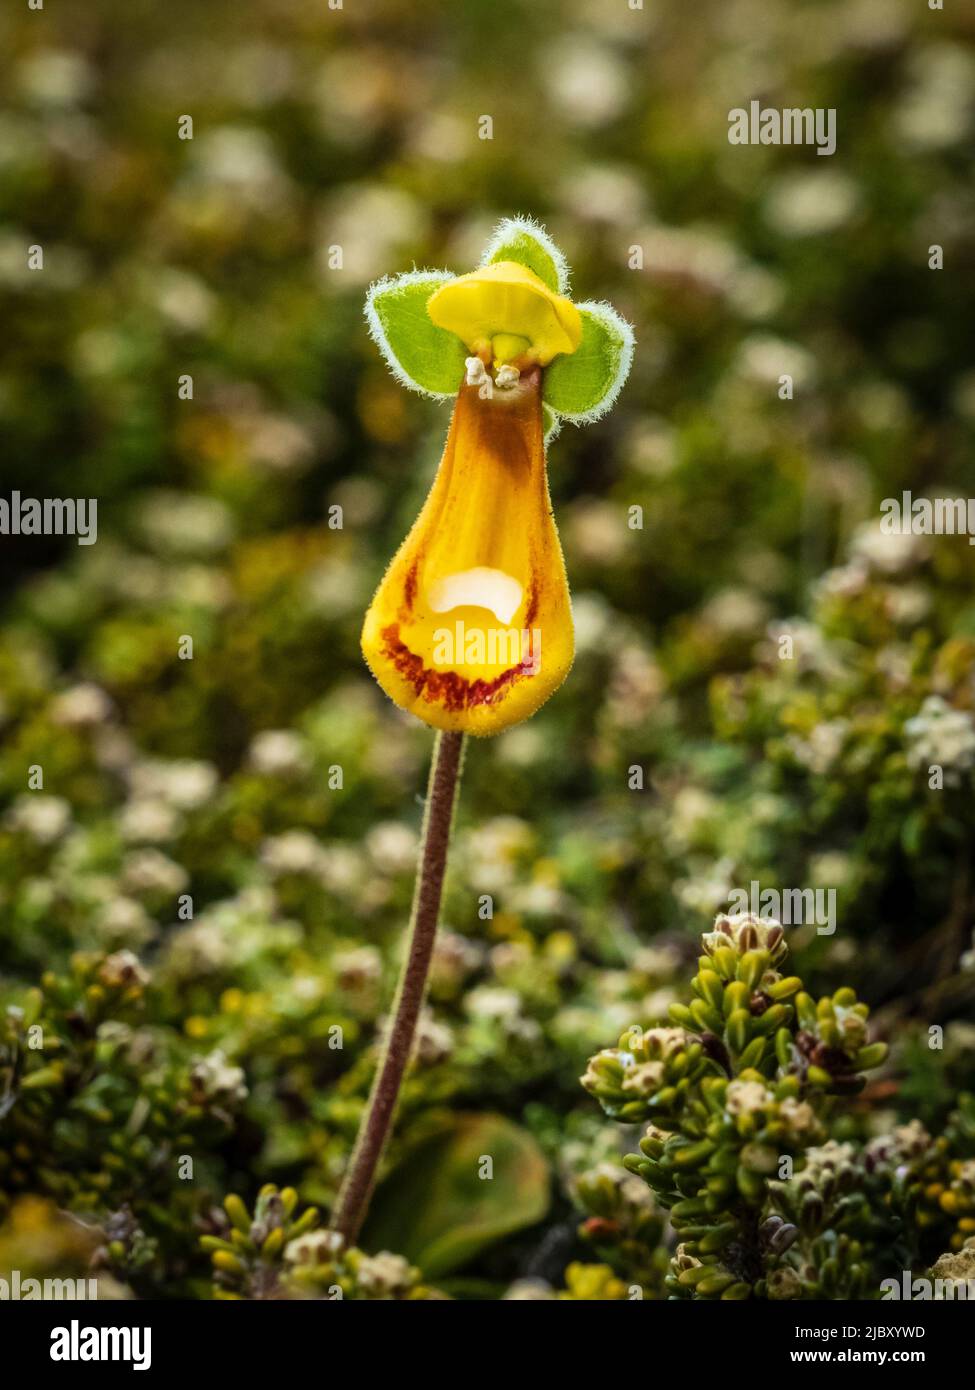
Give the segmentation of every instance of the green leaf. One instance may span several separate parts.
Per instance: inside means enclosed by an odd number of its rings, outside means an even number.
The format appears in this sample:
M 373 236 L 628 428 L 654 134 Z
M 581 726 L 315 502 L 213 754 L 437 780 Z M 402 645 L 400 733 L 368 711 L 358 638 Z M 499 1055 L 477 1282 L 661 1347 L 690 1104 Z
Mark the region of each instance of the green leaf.
M 547 447 L 560 433 L 562 424 L 561 417 L 543 402 L 542 409 L 544 437 L 544 442 Z
M 569 274 L 566 260 L 544 229 L 527 217 L 503 219 L 489 241 L 482 260 L 482 266 L 502 261 L 513 261 L 530 269 L 552 290 L 563 295 L 568 292 Z
M 543 401 L 557 413 L 580 424 L 595 420 L 608 411 L 616 399 L 628 375 L 633 356 L 634 338 L 632 328 L 611 306 L 601 303 L 577 304 L 583 323 L 582 339 L 577 352 L 555 358 L 544 372 Z
M 470 1262 L 478 1252 L 509 1234 L 542 1221 L 549 1208 L 549 1172 L 544 1156 L 532 1136 L 506 1118 L 495 1114 L 462 1114 L 453 1116 L 444 1129 L 415 1147 L 376 1193 L 360 1245 L 370 1251 L 386 1249 L 402 1254 L 420 1267 L 426 1278 L 435 1279 Z M 485 1156 L 493 1161 L 493 1177 L 478 1176 Z
M 397 379 L 408 388 L 442 399 L 456 395 L 464 377 L 466 349 L 455 335 L 435 325 L 426 312 L 427 301 L 436 288 L 454 277 L 447 272 L 415 271 L 395 278 L 386 277 L 371 286 L 366 297 L 365 311 L 370 333 Z

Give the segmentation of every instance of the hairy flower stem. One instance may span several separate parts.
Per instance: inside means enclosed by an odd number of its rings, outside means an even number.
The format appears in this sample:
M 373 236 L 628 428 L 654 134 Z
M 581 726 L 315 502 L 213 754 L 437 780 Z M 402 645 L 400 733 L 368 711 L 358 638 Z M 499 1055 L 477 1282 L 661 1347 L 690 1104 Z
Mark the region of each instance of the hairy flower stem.
M 454 807 L 462 766 L 464 733 L 439 731 L 435 744 L 425 808 L 423 830 L 407 946 L 383 1051 L 360 1128 L 330 1223 L 350 1245 L 356 1241 L 371 1198 L 377 1171 L 394 1119 L 399 1093 L 412 1050 L 416 1025 L 426 992 L 428 974 L 435 941 Z

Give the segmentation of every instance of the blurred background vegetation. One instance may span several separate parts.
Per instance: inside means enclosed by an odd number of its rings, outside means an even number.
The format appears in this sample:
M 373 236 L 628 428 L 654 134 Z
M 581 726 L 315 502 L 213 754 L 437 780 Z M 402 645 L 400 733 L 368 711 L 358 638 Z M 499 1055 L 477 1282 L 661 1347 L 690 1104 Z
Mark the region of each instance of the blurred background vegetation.
M 1 1059 L 0 1183 L 28 1230 L 47 1200 L 114 1227 L 113 1278 L 144 1293 L 203 1292 L 207 1271 L 194 1242 L 223 1194 L 293 1181 L 305 1201 L 329 1204 L 363 1103 L 410 892 L 430 734 L 384 702 L 357 652 L 362 614 L 381 572 L 418 511 L 440 452 L 448 415 L 394 383 L 365 334 L 361 300 L 371 279 L 422 265 L 468 270 L 500 215 L 534 215 L 568 253 L 577 297 L 610 299 L 637 329 L 635 369 L 613 416 L 552 445 L 549 477 L 574 595 L 579 655 L 569 682 L 534 720 L 470 751 L 429 1016 L 368 1249 L 387 1243 L 460 1288 L 496 1294 L 525 1272 L 555 1279 L 574 1251 L 576 1175 L 621 1145 L 576 1082 L 590 1052 L 663 1015 L 699 933 L 740 885 L 836 887 L 840 920 L 834 937 L 793 929 L 801 970 L 824 987 L 853 982 L 902 1044 L 859 1123 L 882 1126 L 896 1101 L 936 1129 L 959 1083 L 970 1081 L 975 735 L 975 550 L 962 538 L 882 538 L 881 498 L 972 492 L 975 18 L 899 0 L 703 0 L 692 8 L 612 0 L 348 0 L 340 11 L 302 0 L 89 2 L 0 17 L 7 72 L 0 115 L 0 412 L 3 495 L 98 497 L 98 542 L 3 537 L 0 649 L 0 988 L 17 1009 Z M 728 145 L 728 111 L 755 98 L 767 106 L 836 107 L 838 151 Z M 494 1207 L 461 1176 L 486 1141 L 510 1156 Z M 59 1041 L 55 1075 L 20 1088 L 51 1063 L 16 1040 L 33 1016 Z M 932 1021 L 955 1028 L 943 1058 L 915 1040 Z M 444 1179 L 432 1212 L 414 1163 Z M 181 1152 L 197 1156 L 193 1183 L 175 1176 Z M 26 269 L 30 244 L 44 246 L 43 272 Z M 928 789 L 930 763 L 946 767 L 944 790 Z M 44 767 L 44 791 L 26 790 L 33 764 Z M 194 636 L 194 660 L 178 660 L 180 635 Z

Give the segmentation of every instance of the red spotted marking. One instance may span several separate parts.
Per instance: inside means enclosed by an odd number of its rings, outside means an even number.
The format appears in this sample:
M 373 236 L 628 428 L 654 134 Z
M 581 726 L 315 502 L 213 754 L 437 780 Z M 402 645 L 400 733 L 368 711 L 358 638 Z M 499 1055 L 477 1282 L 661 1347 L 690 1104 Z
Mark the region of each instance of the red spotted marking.
M 493 704 L 517 680 L 536 671 L 534 660 L 530 660 L 508 669 L 489 681 L 481 679 L 470 681 L 455 672 L 444 672 L 432 670 L 399 639 L 399 625 L 393 624 L 383 629 L 384 653 L 402 677 L 413 686 L 417 696 L 453 712 Z

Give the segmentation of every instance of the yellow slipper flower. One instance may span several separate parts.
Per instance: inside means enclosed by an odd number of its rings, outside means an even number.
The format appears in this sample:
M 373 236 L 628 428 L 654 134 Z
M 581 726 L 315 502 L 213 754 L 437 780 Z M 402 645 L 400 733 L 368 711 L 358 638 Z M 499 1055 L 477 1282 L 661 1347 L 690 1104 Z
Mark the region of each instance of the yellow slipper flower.
M 367 613 L 362 639 L 363 652 L 379 683 L 394 701 L 436 727 L 489 735 L 530 715 L 561 684 L 573 661 L 573 630 L 565 569 L 550 506 L 544 456 L 540 370 L 535 367 L 509 389 L 481 394 L 481 386 L 464 383 L 459 393 L 443 458 L 426 504 L 391 565 Z
M 501 225 L 480 271 L 458 278 L 422 271 L 373 286 L 366 304 L 371 331 L 397 375 L 409 385 L 439 397 L 457 394 L 444 455 L 424 508 L 387 570 L 365 617 L 362 651 L 378 682 L 394 702 L 436 728 L 492 735 L 532 714 L 564 680 L 573 660 L 573 630 L 566 572 L 551 509 L 546 472 L 544 427 L 560 414 L 579 421 L 601 414 L 621 387 L 633 351 L 630 328 L 606 305 L 574 305 L 565 295 L 565 264 L 542 230 L 520 218 Z M 565 369 L 577 354 L 576 370 Z

